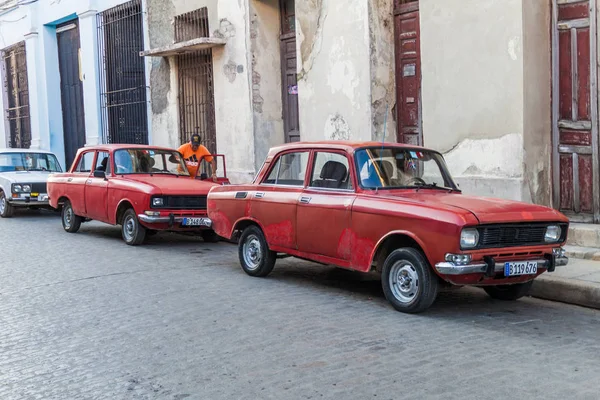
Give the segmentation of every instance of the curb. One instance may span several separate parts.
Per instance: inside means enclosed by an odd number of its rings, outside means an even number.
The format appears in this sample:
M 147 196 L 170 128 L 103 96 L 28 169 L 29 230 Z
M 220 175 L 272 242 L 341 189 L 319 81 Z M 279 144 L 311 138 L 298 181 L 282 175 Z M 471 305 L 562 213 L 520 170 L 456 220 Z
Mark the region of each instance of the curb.
M 571 304 L 597 309 L 600 309 L 600 283 L 587 282 L 575 279 L 555 278 L 542 275 L 535 280 L 530 291 L 529 295 L 537 298 Z

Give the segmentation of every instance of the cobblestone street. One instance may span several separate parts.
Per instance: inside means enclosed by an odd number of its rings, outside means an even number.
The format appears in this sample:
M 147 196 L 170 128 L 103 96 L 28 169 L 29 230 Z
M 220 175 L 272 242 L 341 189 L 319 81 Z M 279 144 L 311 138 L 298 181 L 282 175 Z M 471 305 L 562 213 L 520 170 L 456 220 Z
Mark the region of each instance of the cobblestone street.
M 395 312 L 385 301 L 378 281 L 348 272 L 289 259 L 279 261 L 273 273 L 266 279 L 249 278 L 240 269 L 234 244 L 205 244 L 197 238 L 165 234 L 152 237 L 146 245 L 135 248 L 122 243 L 119 228 L 94 223 L 84 224 L 79 234 L 64 233 L 57 215 L 47 212 L 31 212 L 0 220 L 0 399 L 313 399 L 326 398 L 347 399 L 597 399 L 600 393 L 600 312 L 528 298 L 513 304 L 490 300 L 482 291 L 467 289 L 441 294 L 437 303 L 425 314 L 408 315 Z

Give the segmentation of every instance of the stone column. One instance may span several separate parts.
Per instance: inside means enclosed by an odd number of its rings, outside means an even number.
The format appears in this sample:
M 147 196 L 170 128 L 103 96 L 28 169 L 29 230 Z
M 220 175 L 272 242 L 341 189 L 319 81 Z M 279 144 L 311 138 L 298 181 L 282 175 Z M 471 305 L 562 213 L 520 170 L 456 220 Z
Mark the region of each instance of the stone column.
M 81 66 L 83 81 L 84 104 L 85 116 L 86 138 L 86 145 L 95 145 L 102 142 L 100 98 L 97 34 L 97 10 L 90 9 L 78 14 L 79 20 L 81 51 Z

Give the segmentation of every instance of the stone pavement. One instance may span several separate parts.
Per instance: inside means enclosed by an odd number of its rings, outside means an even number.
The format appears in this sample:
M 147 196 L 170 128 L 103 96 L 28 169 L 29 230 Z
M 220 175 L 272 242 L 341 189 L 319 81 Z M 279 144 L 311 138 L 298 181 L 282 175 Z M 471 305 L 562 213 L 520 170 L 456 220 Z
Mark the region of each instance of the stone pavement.
M 379 281 L 371 277 L 291 259 L 280 260 L 271 276 L 262 279 L 248 277 L 240 270 L 235 246 L 226 243 L 206 244 L 195 238 L 166 234 L 155 236 L 144 246 L 133 248 L 123 244 L 118 228 L 95 223 L 84 224 L 79 234 L 63 233 L 58 216 L 46 213 L 32 213 L 0 221 L 0 399 L 387 399 L 597 399 L 599 393 L 600 311 L 531 298 L 515 302 L 494 301 L 475 288 L 443 293 L 428 312 L 414 316 L 395 312 L 384 299 Z

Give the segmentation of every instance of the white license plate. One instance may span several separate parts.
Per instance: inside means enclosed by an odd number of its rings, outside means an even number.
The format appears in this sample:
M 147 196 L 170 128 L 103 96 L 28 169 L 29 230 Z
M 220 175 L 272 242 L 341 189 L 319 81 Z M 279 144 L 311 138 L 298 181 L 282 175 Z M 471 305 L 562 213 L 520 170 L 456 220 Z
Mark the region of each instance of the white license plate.
M 207 218 L 184 218 L 182 222 L 183 227 L 184 226 L 204 226 L 209 227 L 210 225 L 210 220 Z
M 507 276 L 534 275 L 537 274 L 538 266 L 538 262 L 531 262 L 525 261 L 523 262 L 509 262 L 505 263 L 504 270 L 504 275 Z

